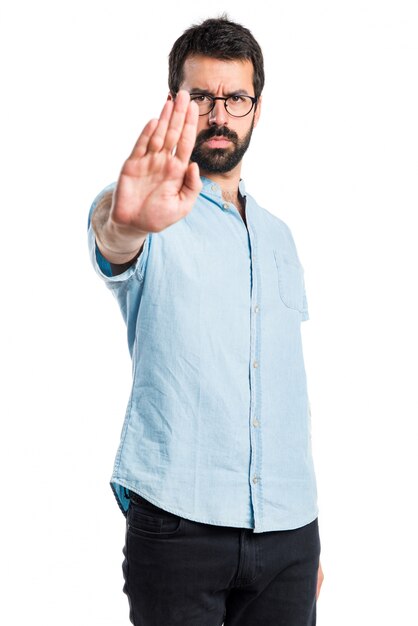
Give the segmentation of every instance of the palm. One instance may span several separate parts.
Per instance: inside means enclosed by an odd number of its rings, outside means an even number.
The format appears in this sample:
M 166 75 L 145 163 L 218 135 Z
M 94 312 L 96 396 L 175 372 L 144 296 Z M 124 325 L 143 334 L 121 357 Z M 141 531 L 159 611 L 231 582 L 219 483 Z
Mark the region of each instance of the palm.
M 174 105 L 172 101 L 167 101 L 158 120 L 151 120 L 143 130 L 130 156 L 124 164 L 116 188 L 112 210 L 112 218 L 115 222 L 132 227 L 144 232 L 158 232 L 182 218 L 190 211 L 201 187 L 197 165 L 188 163 L 195 141 L 198 115 L 197 108 L 190 100 L 187 92 L 179 91 Z

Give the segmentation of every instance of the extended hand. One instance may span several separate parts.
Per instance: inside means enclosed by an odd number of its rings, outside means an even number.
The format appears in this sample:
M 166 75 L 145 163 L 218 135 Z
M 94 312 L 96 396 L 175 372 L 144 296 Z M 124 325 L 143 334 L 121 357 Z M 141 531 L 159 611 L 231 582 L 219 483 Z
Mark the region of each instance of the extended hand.
M 323 581 L 324 580 L 324 576 L 322 568 L 320 561 L 319 563 L 318 573 L 317 584 L 316 599 L 318 599 Z
M 130 156 L 124 163 L 114 194 L 110 217 L 113 223 L 147 233 L 160 231 L 187 215 L 202 187 L 197 164 L 188 162 L 195 143 L 198 117 L 198 108 L 190 99 L 188 92 L 182 90 L 177 93 L 175 102 L 167 100 L 158 119 L 151 120 L 142 131 Z

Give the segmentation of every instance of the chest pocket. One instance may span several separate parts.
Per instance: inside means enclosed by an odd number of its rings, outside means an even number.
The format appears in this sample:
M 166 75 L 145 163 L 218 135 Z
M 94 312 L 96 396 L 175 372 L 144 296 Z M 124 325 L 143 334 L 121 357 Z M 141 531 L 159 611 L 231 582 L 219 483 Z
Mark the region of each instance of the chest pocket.
M 304 273 L 303 268 L 297 259 L 284 254 L 279 253 L 277 250 L 273 250 L 277 271 L 279 293 L 282 301 L 287 307 L 305 313 L 307 308 L 306 303 L 304 283 Z

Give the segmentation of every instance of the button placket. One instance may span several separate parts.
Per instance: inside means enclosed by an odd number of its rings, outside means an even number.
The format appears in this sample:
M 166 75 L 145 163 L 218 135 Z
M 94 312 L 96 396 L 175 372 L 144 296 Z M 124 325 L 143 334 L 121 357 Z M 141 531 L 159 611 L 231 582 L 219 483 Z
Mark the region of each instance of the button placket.
M 252 286 L 251 290 L 250 320 L 250 415 L 249 419 L 250 437 L 250 461 L 249 468 L 251 497 L 255 526 L 262 524 L 260 517 L 262 509 L 261 473 L 262 451 L 262 437 L 260 415 L 261 408 L 260 401 L 260 370 L 261 366 L 259 350 L 260 316 L 259 294 L 260 284 L 260 273 L 258 267 L 258 256 L 254 234 L 251 228 L 251 214 L 247 204 L 247 227 L 250 244 Z

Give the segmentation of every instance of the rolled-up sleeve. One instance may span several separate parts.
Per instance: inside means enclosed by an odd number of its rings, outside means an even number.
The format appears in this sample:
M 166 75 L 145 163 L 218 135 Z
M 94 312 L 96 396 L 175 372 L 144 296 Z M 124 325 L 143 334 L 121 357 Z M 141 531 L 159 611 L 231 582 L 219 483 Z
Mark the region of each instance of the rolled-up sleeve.
M 93 213 L 103 196 L 110 191 L 114 190 L 116 183 L 112 183 L 101 191 L 95 198 L 90 208 L 88 218 L 88 244 L 90 259 L 96 272 L 105 282 L 109 287 L 113 288 L 117 287 L 118 283 L 123 283 L 134 276 L 142 280 L 145 266 L 145 262 L 148 255 L 148 248 L 150 233 L 147 237 L 144 243 L 140 254 L 133 264 L 127 268 L 124 272 L 113 275 L 111 264 L 101 253 L 97 245 L 96 240 L 95 233 L 92 226 L 92 217 Z

